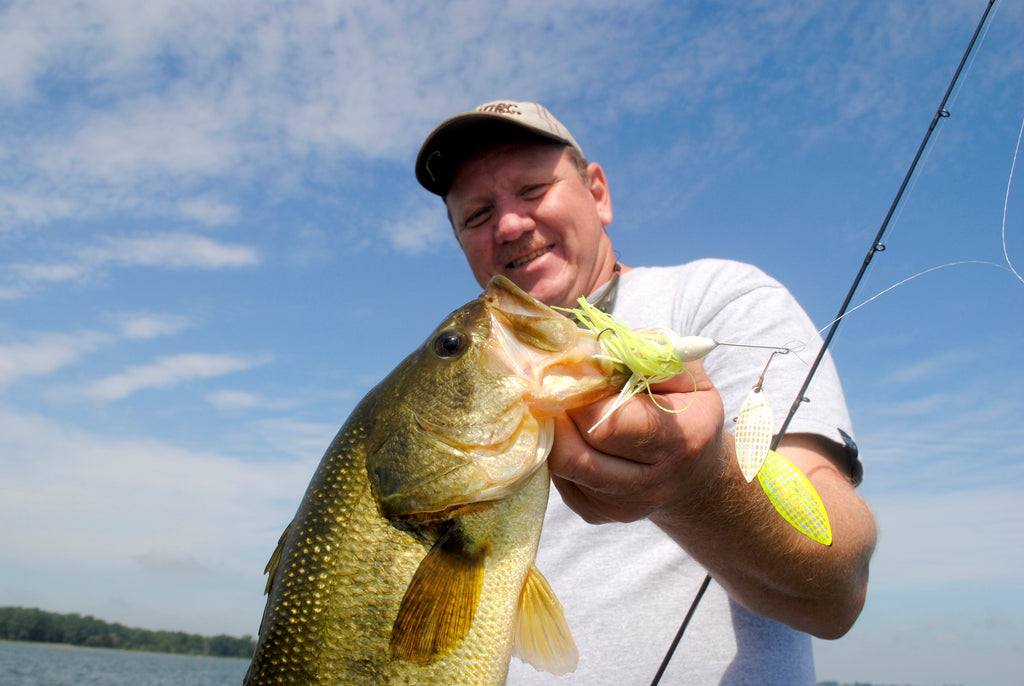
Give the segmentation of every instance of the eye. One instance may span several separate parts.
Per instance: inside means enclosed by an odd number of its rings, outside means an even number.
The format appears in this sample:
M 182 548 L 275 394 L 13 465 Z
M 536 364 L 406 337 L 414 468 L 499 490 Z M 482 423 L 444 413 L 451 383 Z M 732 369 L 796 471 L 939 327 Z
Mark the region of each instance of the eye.
M 478 227 L 484 224 L 490 215 L 490 208 L 481 208 L 471 213 L 463 222 L 463 227 L 466 229 L 470 229 Z
M 434 353 L 440 357 L 445 358 L 453 357 L 461 353 L 466 349 L 468 341 L 467 337 L 462 331 L 450 330 L 441 333 L 434 339 L 433 346 Z
M 541 199 L 551 185 L 547 183 L 540 183 L 538 184 L 532 184 L 524 187 L 520 194 L 524 199 L 531 200 Z

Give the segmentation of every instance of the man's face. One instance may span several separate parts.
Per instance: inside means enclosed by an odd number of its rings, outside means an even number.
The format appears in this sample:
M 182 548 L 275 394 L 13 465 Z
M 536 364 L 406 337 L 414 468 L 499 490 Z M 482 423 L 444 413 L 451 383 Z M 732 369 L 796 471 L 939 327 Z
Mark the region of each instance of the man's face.
M 610 240 L 604 228 L 612 219 L 611 203 L 603 171 L 596 163 L 588 166 L 584 180 L 564 147 L 539 143 L 514 143 L 487 149 L 470 158 L 457 170 L 446 201 L 457 238 L 478 283 L 483 287 L 495 274 L 503 274 L 534 297 L 550 305 L 575 306 L 577 297 L 587 295 L 609 278 L 615 259 Z

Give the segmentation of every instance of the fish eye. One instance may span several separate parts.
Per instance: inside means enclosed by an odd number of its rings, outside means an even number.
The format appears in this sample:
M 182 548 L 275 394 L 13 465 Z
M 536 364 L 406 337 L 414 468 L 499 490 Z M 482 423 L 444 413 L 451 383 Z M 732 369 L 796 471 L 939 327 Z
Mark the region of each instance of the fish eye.
M 466 348 L 467 342 L 467 337 L 463 332 L 455 330 L 449 330 L 441 333 L 435 338 L 433 345 L 433 350 L 439 357 L 446 358 L 455 356 L 459 354 Z

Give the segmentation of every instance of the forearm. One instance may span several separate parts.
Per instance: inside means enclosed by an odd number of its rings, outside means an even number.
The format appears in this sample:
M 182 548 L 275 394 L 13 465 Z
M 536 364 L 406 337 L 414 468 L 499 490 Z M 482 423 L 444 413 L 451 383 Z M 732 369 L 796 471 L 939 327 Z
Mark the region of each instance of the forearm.
M 747 483 L 738 469 L 732 436 L 724 431 L 715 462 L 709 455 L 703 469 L 703 486 L 691 497 L 652 513 L 650 518 L 706 568 L 731 596 L 750 610 L 823 638 L 836 638 L 847 632 L 863 606 L 870 558 L 875 542 L 874 518 L 842 472 L 800 437 L 784 442 L 779 451 L 807 475 L 825 505 L 833 531 L 833 545 L 824 546 L 799 533 L 776 512 L 757 482 Z

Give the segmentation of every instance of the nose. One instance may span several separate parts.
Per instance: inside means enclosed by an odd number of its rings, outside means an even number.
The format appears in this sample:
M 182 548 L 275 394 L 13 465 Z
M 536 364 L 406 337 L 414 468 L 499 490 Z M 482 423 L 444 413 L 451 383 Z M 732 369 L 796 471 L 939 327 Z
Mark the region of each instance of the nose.
M 510 203 L 498 208 L 498 215 L 495 230 L 495 237 L 498 242 L 511 242 L 516 240 L 524 234 L 534 228 L 535 223 L 527 210 L 518 203 Z

